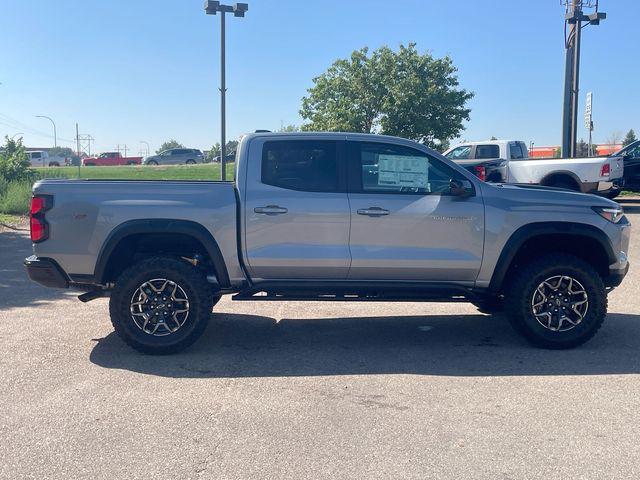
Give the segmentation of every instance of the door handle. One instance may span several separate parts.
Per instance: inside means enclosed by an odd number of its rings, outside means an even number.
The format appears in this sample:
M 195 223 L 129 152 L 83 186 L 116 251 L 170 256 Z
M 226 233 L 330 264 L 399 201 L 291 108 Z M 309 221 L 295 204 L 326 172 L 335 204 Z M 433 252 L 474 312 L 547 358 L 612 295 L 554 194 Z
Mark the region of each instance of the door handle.
M 254 212 L 258 214 L 274 215 L 285 214 L 289 211 L 287 208 L 276 206 L 278 205 L 270 205 L 263 207 L 255 207 Z
M 362 209 L 358 209 L 357 212 L 360 215 L 364 215 L 374 217 L 388 215 L 390 214 L 389 210 L 384 209 L 380 207 L 368 207 L 370 208 Z

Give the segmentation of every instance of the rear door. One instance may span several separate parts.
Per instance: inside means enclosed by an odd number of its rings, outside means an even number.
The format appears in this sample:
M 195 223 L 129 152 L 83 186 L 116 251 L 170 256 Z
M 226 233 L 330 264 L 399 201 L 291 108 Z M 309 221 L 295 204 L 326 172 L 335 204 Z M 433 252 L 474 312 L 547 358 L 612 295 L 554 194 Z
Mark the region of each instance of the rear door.
M 349 199 L 351 211 L 350 247 L 352 259 L 349 279 L 360 280 L 423 281 L 445 281 L 474 282 L 481 266 L 484 238 L 484 207 L 478 188 L 474 197 L 466 198 L 452 196 L 449 189 L 450 179 L 467 179 L 462 174 L 442 161 L 420 150 L 393 143 L 348 141 L 349 179 Z
M 244 255 L 250 275 L 256 280 L 281 279 L 346 279 L 350 263 L 349 242 L 350 209 L 346 190 L 346 170 L 343 158 L 344 142 L 331 140 L 319 140 L 312 137 L 296 139 L 279 140 L 255 139 L 250 145 L 245 194 L 245 246 Z
M 640 142 L 637 142 L 635 145 L 630 147 L 624 154 L 624 174 L 625 182 L 636 190 L 640 189 Z

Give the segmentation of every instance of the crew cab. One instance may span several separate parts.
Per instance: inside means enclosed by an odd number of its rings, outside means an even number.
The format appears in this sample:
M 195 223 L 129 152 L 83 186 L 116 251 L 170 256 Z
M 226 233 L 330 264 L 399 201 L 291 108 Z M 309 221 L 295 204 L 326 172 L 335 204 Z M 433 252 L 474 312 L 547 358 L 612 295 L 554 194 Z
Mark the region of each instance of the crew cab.
M 142 161 L 142 157 L 125 157 L 119 152 L 105 152 L 95 157 L 87 157 L 82 160 L 82 166 L 109 166 L 132 165 L 140 165 Z
M 627 272 L 630 225 L 619 205 L 604 198 L 556 189 L 486 183 L 431 149 L 411 141 L 379 135 L 307 132 L 250 134 L 240 141 L 235 182 L 158 181 L 42 180 L 34 185 L 31 212 L 31 233 L 34 255 L 24 261 L 30 278 L 46 286 L 86 290 L 79 298 L 84 301 L 108 295 L 111 320 L 118 335 L 133 348 L 152 354 L 174 353 L 193 343 L 202 334 L 214 305 L 226 293 L 241 301 L 466 301 L 489 313 L 504 308 L 514 328 L 537 346 L 568 349 L 591 339 L 605 319 L 608 291 L 620 284 Z
M 521 184 L 535 184 L 568 189 L 585 193 L 596 193 L 604 196 L 616 190 L 623 177 L 624 167 L 623 161 L 618 157 L 560 158 L 532 158 L 528 156 L 528 151 L 525 143 L 517 140 L 487 140 L 489 141 L 462 143 L 446 151 L 444 155 L 475 173 L 480 178 L 487 181 Z

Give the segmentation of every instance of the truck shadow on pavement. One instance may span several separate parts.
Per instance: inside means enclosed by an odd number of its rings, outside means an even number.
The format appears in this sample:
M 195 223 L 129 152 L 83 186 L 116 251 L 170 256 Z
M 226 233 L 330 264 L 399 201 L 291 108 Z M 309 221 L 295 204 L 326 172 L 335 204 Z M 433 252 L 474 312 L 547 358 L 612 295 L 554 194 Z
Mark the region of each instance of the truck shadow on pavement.
M 64 298 L 77 296 L 78 293 L 67 290 L 46 288 L 35 283 L 30 280 L 22 264 L 24 258 L 32 254 L 27 232 L 9 231 L 0 232 L 0 311 L 18 307 L 31 307 L 44 304 Z
M 113 333 L 98 340 L 90 355 L 91 362 L 105 368 L 127 370 L 143 374 L 179 378 L 228 378 L 339 375 L 401 374 L 451 376 L 510 376 L 635 374 L 640 373 L 640 315 L 610 314 L 601 331 L 587 344 L 576 349 L 564 351 L 541 350 L 530 346 L 513 331 L 503 316 L 471 315 L 307 319 L 277 321 L 269 317 L 220 313 L 212 315 L 208 329 L 200 340 L 185 352 L 171 356 L 158 357 L 142 355 L 130 349 Z

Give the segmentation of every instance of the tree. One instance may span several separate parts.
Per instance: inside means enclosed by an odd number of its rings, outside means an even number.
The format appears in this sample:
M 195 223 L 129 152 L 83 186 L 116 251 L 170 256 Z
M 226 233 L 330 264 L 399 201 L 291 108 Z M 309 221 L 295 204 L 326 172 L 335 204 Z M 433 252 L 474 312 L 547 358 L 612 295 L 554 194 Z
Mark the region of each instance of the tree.
M 30 168 L 30 164 L 28 156 L 22 143 L 22 139 L 14 140 L 6 136 L 5 143 L 0 150 L 0 180 L 8 183 L 15 181 L 29 181 L 34 179 L 34 172 Z
M 589 155 L 589 148 L 588 143 L 583 140 L 585 139 L 580 139 L 576 146 L 576 153 L 578 157 L 588 157 Z
M 621 143 L 622 139 L 622 135 L 620 131 L 614 131 L 607 137 L 606 142 L 609 145 L 613 146 L 618 145 Z
M 215 157 L 219 157 L 221 153 L 220 143 L 216 142 L 207 153 L 206 160 L 208 162 L 212 162 Z M 237 140 L 231 140 L 226 143 L 226 155 L 228 156 L 236 151 L 239 143 Z
M 170 149 L 179 148 L 184 148 L 184 146 L 180 143 L 174 139 L 170 139 L 172 140 L 166 141 L 164 142 L 156 152 L 156 154 L 158 154 L 162 152 Z
M 293 124 L 289 124 L 289 125 L 281 127 L 278 131 L 279 132 L 298 132 L 300 131 L 300 127 L 297 127 L 299 126 Z
M 349 59 L 339 59 L 324 73 L 312 80 L 314 84 L 303 99 L 300 115 L 309 122 L 303 125 L 302 130 L 339 131 L 388 134 L 412 139 L 437 148 L 444 142 L 459 135 L 464 128 L 462 122 L 469 119 L 470 110 L 464 106 L 473 97 L 472 93 L 460 88 L 453 62 L 449 56 L 437 59 L 426 53 L 421 55 L 413 42 L 407 46 L 401 45 L 397 52 L 385 46 L 370 53 L 367 47 L 354 51 Z
M 636 141 L 637 141 L 637 139 L 635 133 L 633 129 L 630 129 L 627 133 L 623 141 L 623 146 L 626 146 Z

